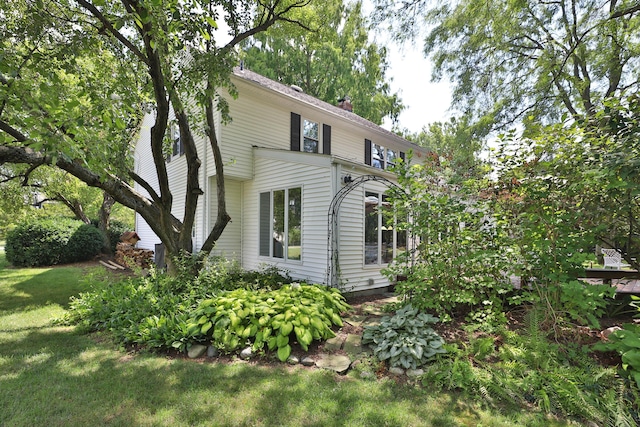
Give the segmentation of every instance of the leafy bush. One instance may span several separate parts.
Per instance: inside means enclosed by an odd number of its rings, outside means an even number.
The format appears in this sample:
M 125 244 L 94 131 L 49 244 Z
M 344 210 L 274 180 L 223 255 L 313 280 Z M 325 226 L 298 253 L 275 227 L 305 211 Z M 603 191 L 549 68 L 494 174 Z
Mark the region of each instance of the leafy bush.
M 636 386 L 640 389 L 640 325 L 636 324 L 624 324 L 623 328 L 612 333 L 608 338 L 609 342 L 602 342 L 594 345 L 594 349 L 600 351 L 616 351 L 621 355 L 622 361 L 622 369 L 621 373 L 625 376 L 630 378 L 635 381 Z
M 609 335 L 608 341 L 595 344 L 593 348 L 599 351 L 615 351 L 621 356 L 622 362 L 621 374 L 635 381 L 636 386 L 640 391 L 640 324 L 624 324 L 621 330 L 618 330 Z M 638 304 L 640 298 L 634 295 L 630 304 L 636 311 L 640 311 Z
M 87 292 L 71 298 L 70 307 L 63 320 L 68 323 L 77 324 L 88 331 L 103 330 L 109 331 L 117 342 L 125 344 L 138 344 L 156 348 L 168 348 L 176 341 L 186 341 L 184 329 L 187 323 L 188 314 L 202 297 L 196 293 L 176 291 L 175 278 L 153 272 L 149 277 L 129 279 L 114 284 L 95 276 L 86 278 L 100 290 Z
M 390 367 L 401 367 L 407 369 L 414 369 L 425 364 L 431 360 L 438 354 L 447 352 L 443 347 L 444 341 L 429 325 L 439 322 L 438 318 L 425 313 L 421 313 L 409 304 L 399 310 L 392 316 L 385 316 L 378 326 L 370 326 L 365 328 L 362 339 L 363 344 L 374 343 L 373 350 L 375 356 L 382 361 L 389 360 Z
M 292 339 L 296 339 L 303 349 L 307 350 L 312 341 L 330 338 L 336 336 L 331 329 L 333 324 L 342 326 L 340 314 L 349 308 L 341 294 L 335 289 L 322 286 L 292 284 L 273 291 L 255 291 L 240 289 L 225 293 L 215 298 L 203 301 L 193 313 L 190 321 L 189 330 L 195 340 L 210 340 L 217 347 L 226 351 L 232 351 L 251 342 L 254 350 L 262 350 L 266 344 L 269 350 L 277 350 L 278 358 L 282 361 L 286 361 L 291 352 Z
M 8 234 L 6 244 L 6 253 L 8 261 L 17 266 L 39 266 L 87 260 L 99 253 L 102 243 L 102 236 L 99 230 L 80 221 L 64 218 L 54 218 L 34 221 L 17 226 Z
M 292 278 L 285 272 L 274 266 L 268 265 L 264 265 L 258 270 L 246 270 L 242 269 L 237 261 L 214 257 L 206 260 L 204 268 L 200 272 L 194 284 L 198 286 L 214 287 L 222 290 L 251 289 L 276 290 L 285 285 L 292 283 Z
M 61 258 L 61 263 L 66 263 L 89 260 L 101 252 L 103 244 L 103 236 L 100 230 L 89 224 L 81 224 L 72 234 L 63 248 Z
M 402 162 L 396 169 L 400 188 L 392 188 L 390 193 L 396 212 L 399 229 L 407 230 L 411 235 L 420 237 L 417 250 L 409 256 L 400 257 L 384 272 L 392 279 L 398 276 L 407 277 L 396 285 L 396 292 L 408 298 L 414 307 L 434 313 L 444 321 L 457 317 L 469 316 L 488 325 L 500 325 L 506 322 L 504 312 L 513 288 L 507 273 L 513 262 L 513 255 L 504 244 L 508 231 L 492 209 L 491 201 L 478 195 L 477 183 L 471 181 L 454 185 L 448 182 L 447 172 L 439 162 L 432 159 L 420 164 L 409 165 Z
M 71 300 L 70 309 L 63 320 L 68 323 L 77 324 L 88 330 L 109 330 L 118 342 L 125 344 L 137 344 L 155 348 L 175 348 L 183 350 L 192 342 L 211 342 L 223 350 L 232 351 L 251 342 L 256 351 L 266 347 L 270 350 L 278 350 L 279 357 L 285 359 L 290 355 L 292 341 L 296 339 L 305 350 L 313 340 L 325 339 L 333 336 L 332 325 L 343 325 L 339 314 L 349 308 L 341 294 L 335 289 L 313 285 L 288 285 L 275 290 L 263 290 L 273 284 L 275 271 L 269 270 L 264 276 L 267 285 L 245 281 L 239 282 L 248 288 L 229 291 L 220 288 L 230 284 L 229 276 L 248 276 L 261 283 L 261 273 L 241 271 L 235 264 L 219 261 L 220 268 L 202 274 L 207 278 L 197 277 L 186 283 L 184 276 L 171 277 L 153 270 L 148 277 L 131 279 L 117 284 L 102 283 L 99 290 L 83 294 Z M 220 271 L 219 277 L 213 279 L 212 271 Z M 99 283 L 94 277 L 89 279 Z
M 227 259 L 223 257 L 211 257 L 198 253 L 179 257 L 175 260 L 179 281 L 182 287 L 189 286 L 196 288 L 202 288 L 222 290 L 249 289 L 260 290 L 274 290 L 292 282 L 291 276 L 274 266 L 265 264 L 258 270 L 243 270 L 237 261 Z
M 528 328 L 517 333 L 504 330 L 489 343 L 488 339 L 470 339 L 469 345 L 462 343 L 445 345 L 449 357 L 438 358 L 426 368 L 421 382 L 432 390 L 459 391 L 471 399 L 479 400 L 493 406 L 500 406 L 506 403 L 527 407 L 536 407 L 547 413 L 593 421 L 599 425 L 636 425 L 635 421 L 638 395 L 626 390 L 621 380 L 616 374 L 615 369 L 604 368 L 595 363 L 586 352 L 574 346 L 549 342 L 544 331 L 540 329 L 539 319 L 544 313 L 539 313 L 526 323 Z

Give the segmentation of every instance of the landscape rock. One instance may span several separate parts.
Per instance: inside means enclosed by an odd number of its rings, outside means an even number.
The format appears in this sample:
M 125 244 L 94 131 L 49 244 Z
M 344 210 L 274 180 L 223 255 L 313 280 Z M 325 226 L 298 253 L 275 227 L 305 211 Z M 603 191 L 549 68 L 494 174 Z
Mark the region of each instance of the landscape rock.
M 336 336 L 336 337 L 328 339 L 324 344 L 324 350 L 330 352 L 336 351 L 341 349 L 343 342 L 343 338 Z
M 424 374 L 424 370 L 422 369 L 410 369 L 406 371 L 406 375 L 409 377 L 413 377 L 413 378 L 421 376 Z
M 389 369 L 389 373 L 397 376 L 401 376 L 405 373 L 404 369 L 397 367 L 393 367 Z
M 218 349 L 215 347 L 210 345 L 207 349 L 207 356 L 211 358 L 219 356 L 218 355 Z
M 362 326 L 363 322 L 367 321 L 367 316 L 366 316 L 353 315 L 343 320 L 347 323 L 353 326 L 358 327 Z
M 252 351 L 251 347 L 247 347 L 241 351 L 239 357 L 244 360 L 245 360 L 249 359 L 252 355 Z
M 352 354 L 356 355 L 362 352 L 363 350 L 361 342 L 361 336 L 353 334 L 348 334 L 343 347 L 344 351 L 348 353 L 348 354 Z
M 351 360 L 347 356 L 339 355 L 325 355 L 316 362 L 316 366 L 320 368 L 326 369 L 334 371 L 338 373 L 342 373 L 346 372 L 349 368 L 351 364 Z
M 188 357 L 192 359 L 198 358 L 205 354 L 207 350 L 207 346 L 199 344 L 194 344 L 189 348 L 188 353 Z
M 288 363 L 292 365 L 295 365 L 299 363 L 299 359 L 298 357 L 294 355 L 290 355 L 287 360 L 287 364 Z
M 312 358 L 308 356 L 307 356 L 303 358 L 301 362 L 303 366 L 314 366 L 315 364 L 315 360 Z

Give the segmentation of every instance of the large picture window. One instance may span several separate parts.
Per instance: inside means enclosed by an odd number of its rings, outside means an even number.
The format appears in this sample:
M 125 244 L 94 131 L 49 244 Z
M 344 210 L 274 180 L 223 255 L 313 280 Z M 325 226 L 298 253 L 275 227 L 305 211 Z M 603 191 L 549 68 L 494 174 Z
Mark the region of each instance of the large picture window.
M 259 203 L 260 215 L 259 246 L 259 255 L 261 256 L 291 260 L 301 260 L 301 232 L 302 196 L 301 187 L 293 188 L 260 193 Z
M 399 231 L 397 228 L 392 208 L 385 195 L 377 192 L 365 192 L 364 209 L 365 220 L 364 235 L 364 261 L 365 265 L 379 265 L 391 263 L 395 257 L 401 252 L 406 250 L 406 244 L 407 240 L 406 231 Z

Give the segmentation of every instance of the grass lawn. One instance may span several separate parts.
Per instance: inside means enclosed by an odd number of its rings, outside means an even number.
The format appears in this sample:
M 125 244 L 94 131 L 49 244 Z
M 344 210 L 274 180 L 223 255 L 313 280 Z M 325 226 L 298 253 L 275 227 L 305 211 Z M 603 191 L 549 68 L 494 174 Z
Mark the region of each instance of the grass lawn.
M 198 426 L 448 426 L 531 426 L 568 425 L 516 408 L 486 410 L 454 394 L 433 394 L 421 387 L 397 384 L 391 380 L 367 381 L 314 369 L 281 366 L 273 368 L 259 367 L 242 362 L 225 364 L 177 359 L 145 353 L 129 354 L 98 335 L 82 335 L 70 327 L 57 326 L 51 321 L 63 314 L 70 296 L 88 289 L 81 279 L 86 272 L 74 267 L 11 269 L 0 251 L 0 426 Z

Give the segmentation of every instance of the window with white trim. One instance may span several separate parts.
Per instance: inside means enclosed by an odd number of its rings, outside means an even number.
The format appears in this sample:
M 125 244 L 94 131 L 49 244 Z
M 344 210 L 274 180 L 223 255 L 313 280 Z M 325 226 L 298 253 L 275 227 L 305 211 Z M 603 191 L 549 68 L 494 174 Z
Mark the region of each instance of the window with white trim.
M 372 143 L 371 139 L 365 139 L 364 161 L 366 165 L 372 166 L 381 169 L 387 169 L 396 163 L 398 158 L 405 160 L 405 153 L 394 149 L 386 148 L 381 145 Z
M 372 166 L 377 167 L 375 168 L 385 169 L 385 148 L 377 144 L 373 144 L 372 157 Z
M 302 193 L 301 187 L 292 188 L 259 193 L 259 200 L 259 256 L 297 261 L 301 260 L 301 235 Z
M 170 142 L 170 146 L 169 153 L 166 157 L 167 162 L 170 162 L 172 158 L 180 156 L 184 154 L 184 148 L 180 136 L 180 132 L 179 127 L 176 123 L 172 123 L 168 128 L 168 138 Z
M 407 240 L 407 233 L 403 230 L 398 230 L 391 205 L 388 200 L 386 195 L 378 192 L 365 191 L 364 208 L 365 223 L 364 232 L 364 261 L 365 265 L 382 265 L 391 263 L 398 254 L 406 250 Z
M 301 151 L 312 153 L 319 153 L 319 127 L 318 123 L 304 119 L 303 122 L 303 150 Z

